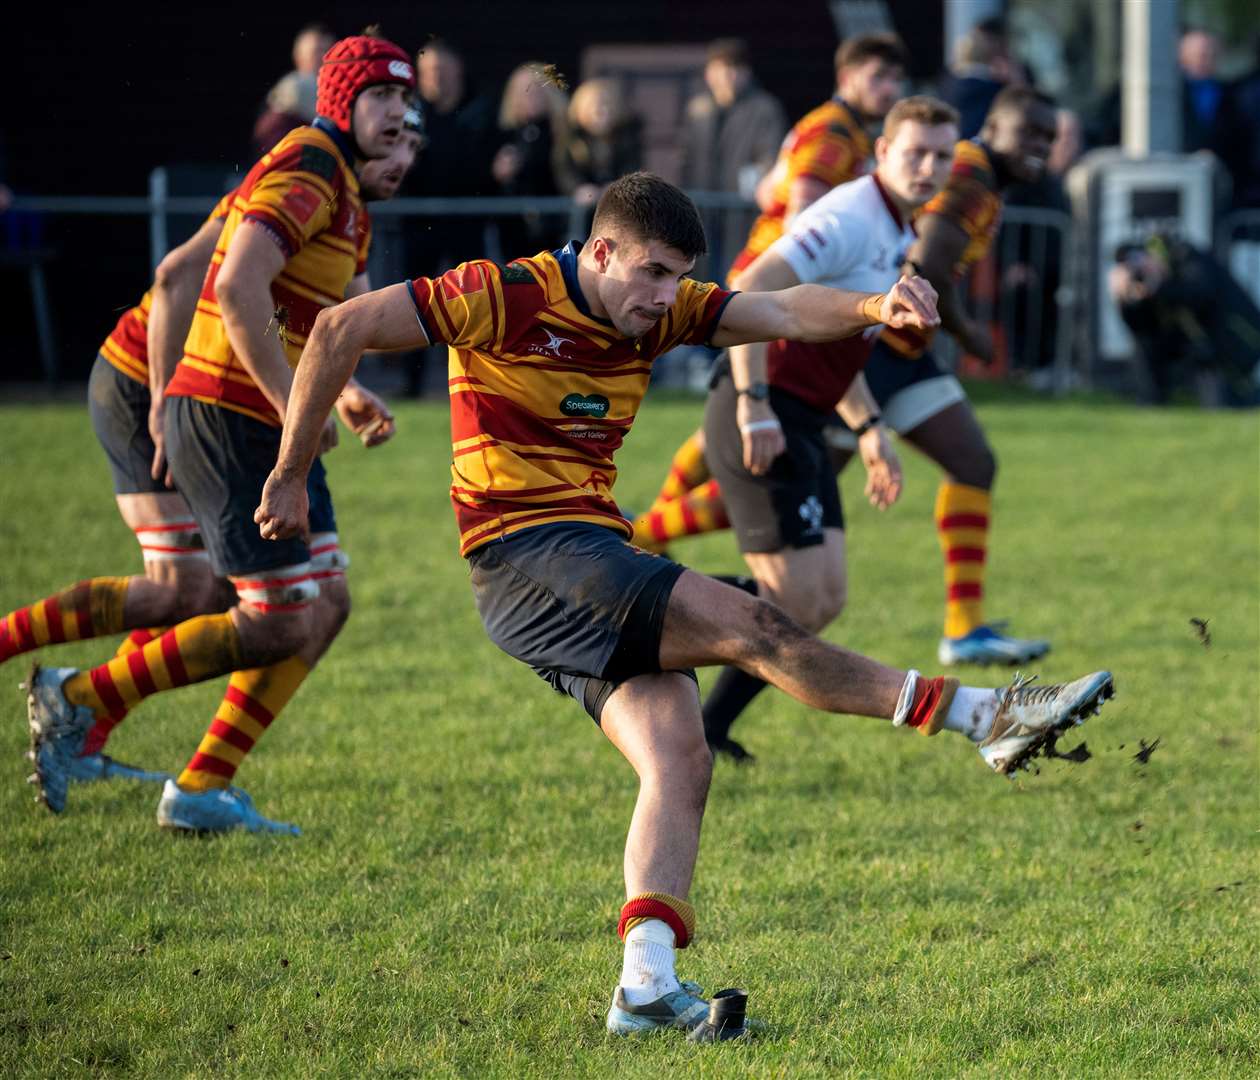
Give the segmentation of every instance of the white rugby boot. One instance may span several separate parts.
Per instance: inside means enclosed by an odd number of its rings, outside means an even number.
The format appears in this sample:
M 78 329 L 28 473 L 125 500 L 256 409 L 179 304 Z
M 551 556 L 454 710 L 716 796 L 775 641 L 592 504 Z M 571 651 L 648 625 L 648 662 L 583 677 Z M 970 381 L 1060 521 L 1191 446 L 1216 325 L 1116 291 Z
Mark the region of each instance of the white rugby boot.
M 989 733 L 979 744 L 979 752 L 987 764 L 998 773 L 1011 777 L 1042 752 L 1052 751 L 1056 739 L 1070 728 L 1084 723 L 1089 716 L 1100 712 L 1103 703 L 1115 694 L 1113 675 L 1107 671 L 1098 671 L 1069 683 L 1032 686 L 1033 678 L 1017 675 L 1010 685 L 994 692 L 998 697 L 996 713 Z

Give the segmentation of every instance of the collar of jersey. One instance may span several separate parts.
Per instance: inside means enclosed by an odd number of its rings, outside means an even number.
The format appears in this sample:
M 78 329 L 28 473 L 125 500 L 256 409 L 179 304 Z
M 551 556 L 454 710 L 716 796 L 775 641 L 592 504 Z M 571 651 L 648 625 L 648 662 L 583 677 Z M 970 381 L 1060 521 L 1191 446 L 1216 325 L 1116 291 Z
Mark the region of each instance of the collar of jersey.
M 569 298 L 577 309 L 584 317 L 601 326 L 610 328 L 616 332 L 614 326 L 610 321 L 593 315 L 581 289 L 578 271 L 578 258 L 583 242 L 574 240 L 552 253 L 560 268 Z
M 856 109 L 837 94 L 835 94 L 831 100 L 847 112 L 851 121 L 861 132 L 865 132 L 865 127 L 861 121 L 859 112 Z
M 353 171 L 358 156 L 354 142 L 350 135 L 342 131 L 328 118 L 321 116 L 316 116 L 310 126 L 314 127 L 330 138 L 341 155 L 346 165 Z
M 902 214 L 887 192 L 876 172 L 871 172 L 870 177 L 888 212 L 899 229 L 904 229 L 904 224 Z

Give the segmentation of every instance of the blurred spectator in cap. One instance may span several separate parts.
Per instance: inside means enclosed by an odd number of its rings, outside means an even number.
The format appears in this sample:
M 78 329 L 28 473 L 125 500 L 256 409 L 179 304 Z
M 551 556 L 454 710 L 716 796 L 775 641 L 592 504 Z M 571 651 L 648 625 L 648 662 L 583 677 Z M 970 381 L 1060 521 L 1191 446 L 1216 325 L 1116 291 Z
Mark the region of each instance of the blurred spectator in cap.
M 311 122 L 315 115 L 318 70 L 323 57 L 336 40 L 335 35 L 323 24 L 310 24 L 300 30 L 294 40 L 292 51 L 293 70 L 281 78 L 269 91 L 253 131 L 252 144 L 257 157 L 269 150 L 287 133 L 297 127 Z
M 742 194 L 752 199 L 758 182 L 773 165 L 788 124 L 780 102 L 758 84 L 752 68 L 746 43 L 736 38 L 718 39 L 709 45 L 703 74 L 707 90 L 688 102 L 685 121 L 682 183 L 685 188 Z M 708 228 L 711 247 L 710 266 L 722 271 L 742 248 L 753 214 L 729 212 L 723 215 L 721 229 Z
M 569 108 L 567 137 L 557 152 L 556 175 L 562 189 L 580 205 L 593 207 L 607 184 L 623 175 L 636 171 L 642 167 L 642 132 L 640 119 L 629 111 L 625 98 L 615 80 L 597 77 L 580 84 L 574 92 Z
M 949 73 L 941 84 L 940 97 L 957 109 L 960 115 L 960 138 L 971 138 L 979 133 L 991 105 L 1000 90 L 1011 81 L 1014 68 L 1010 55 L 1004 19 L 992 18 L 980 22 L 958 40 Z

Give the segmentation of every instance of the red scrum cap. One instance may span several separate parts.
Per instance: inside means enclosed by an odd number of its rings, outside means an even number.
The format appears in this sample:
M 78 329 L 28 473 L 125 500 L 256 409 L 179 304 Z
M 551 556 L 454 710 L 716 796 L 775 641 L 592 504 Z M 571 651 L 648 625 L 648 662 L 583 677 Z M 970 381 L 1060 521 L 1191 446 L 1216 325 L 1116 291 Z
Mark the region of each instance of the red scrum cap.
M 317 113 L 331 121 L 342 131 L 350 134 L 352 114 L 355 100 L 362 91 L 371 85 L 394 83 L 414 89 L 416 85 L 415 71 L 409 55 L 398 46 L 384 39 L 366 36 L 352 36 L 336 42 L 323 57 L 317 80 Z

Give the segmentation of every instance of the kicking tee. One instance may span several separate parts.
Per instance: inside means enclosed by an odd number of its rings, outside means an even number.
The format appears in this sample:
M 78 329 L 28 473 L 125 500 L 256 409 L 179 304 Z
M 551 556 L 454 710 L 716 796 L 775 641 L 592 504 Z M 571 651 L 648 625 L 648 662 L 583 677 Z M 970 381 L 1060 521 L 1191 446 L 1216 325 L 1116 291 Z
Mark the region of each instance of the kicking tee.
M 969 239 L 953 271 L 954 281 L 960 281 L 990 250 L 1001 224 L 1002 201 L 994 166 L 988 150 L 980 140 L 964 140 L 957 143 L 949 179 L 941 192 L 924 207 L 916 220 L 931 215 L 942 215 L 963 230 Z M 878 339 L 906 358 L 919 358 L 929 348 L 936 330 L 883 327 Z
M 145 292 L 138 305 L 127 310 L 119 319 L 113 330 L 101 346 L 100 353 L 113 366 L 123 374 L 136 381 L 147 384 L 149 380 L 147 338 L 148 319 L 152 300 L 151 290 Z M 206 220 L 213 221 L 226 219 L 235 193 L 231 192 L 222 198 Z
M 915 236 L 913 225 L 904 220 L 874 173 L 835 188 L 803 211 L 770 249 L 788 264 L 802 283 L 813 283 L 860 292 L 884 293 L 898 281 L 906 252 Z M 767 348 L 768 383 L 791 394 L 819 412 L 831 412 L 866 362 L 880 328 L 874 325 L 863 333 L 833 342 L 813 344 L 775 340 Z
M 263 228 L 285 254 L 287 262 L 270 286 L 275 312 L 269 331 L 279 335 L 291 367 L 295 368 L 319 310 L 342 302 L 351 279 L 365 270 L 371 234 L 370 222 L 341 132 L 306 125 L 289 133 L 251 169 L 237 190 L 205 279 L 180 364 L 166 390 L 167 396 L 187 396 L 245 414 L 272 426 L 281 427 L 280 418 L 231 346 L 215 292 L 217 276 L 233 236 L 246 223 Z
M 812 177 L 832 187 L 850 182 L 867 171 L 873 144 L 856 113 L 837 96 L 804 116 L 785 136 L 772 172 L 776 177 L 770 204 L 753 224 L 745 247 L 736 258 L 729 272 L 731 277 L 750 264 L 783 234 L 791 186 L 798 177 Z
M 672 307 L 642 338 L 625 337 L 609 322 L 592 315 L 578 284 L 578 244 L 517 260 L 503 267 L 485 260 L 467 262 L 437 278 L 419 278 L 407 283 L 421 326 L 431 342 L 448 344 L 452 440 L 451 492 L 463 556 L 489 542 L 535 526 L 560 522 L 589 522 L 617 529 L 629 539 L 633 528 L 619 512 L 611 492 L 617 476 L 613 456 L 628 433 L 648 385 L 654 358 L 678 345 L 708 343 L 732 294 L 713 284 L 683 279 Z

